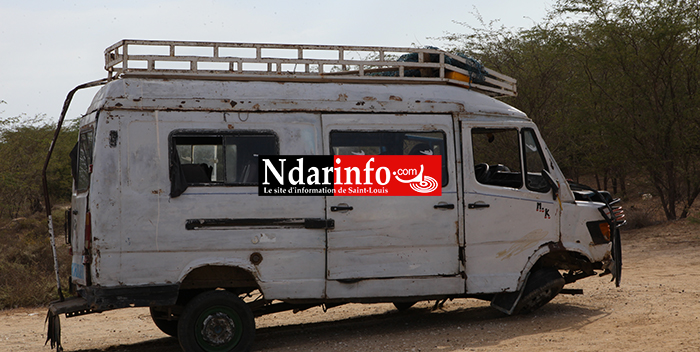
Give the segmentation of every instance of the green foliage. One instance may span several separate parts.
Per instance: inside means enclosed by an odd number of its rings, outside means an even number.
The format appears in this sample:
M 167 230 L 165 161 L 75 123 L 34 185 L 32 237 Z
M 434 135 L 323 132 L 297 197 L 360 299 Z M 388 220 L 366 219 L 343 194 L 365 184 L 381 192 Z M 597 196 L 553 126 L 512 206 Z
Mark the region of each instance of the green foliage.
M 0 117 L 0 309 L 28 306 L 37 306 L 58 298 L 52 253 L 48 231 L 47 219 L 42 211 L 43 205 L 43 196 L 41 175 L 47 152 L 53 137 L 55 127 L 47 121 L 44 115 L 32 117 L 22 115 L 8 118 Z M 47 173 L 50 194 L 54 203 L 65 203 L 70 201 L 72 182 L 69 153 L 77 139 L 77 123 L 73 122 L 64 128 L 56 146 Z M 54 228 L 56 233 L 61 276 L 64 279 L 68 277 L 71 260 L 63 243 L 64 229 L 64 210 L 58 209 L 53 212 Z
M 43 195 L 41 175 L 47 152 L 53 137 L 55 126 L 47 122 L 45 116 L 41 115 L 32 118 L 25 116 L 6 118 L 0 118 L 0 218 L 5 217 L 14 218 L 26 213 L 33 214 L 43 210 Z M 77 125 L 73 123 L 64 128 L 55 148 L 47 173 L 49 192 L 54 202 L 69 202 L 72 182 L 69 154 L 77 138 Z
M 623 195 L 627 177 L 632 176 L 652 185 L 660 199 L 667 219 L 685 218 L 700 192 L 700 95 L 700 2 L 678 0 L 559 0 L 545 21 L 529 29 L 512 30 L 481 21 L 481 28 L 469 27 L 469 34 L 451 34 L 445 37 L 454 44 L 453 50 L 462 51 L 481 60 L 487 66 L 517 78 L 519 95 L 508 102 L 524 111 L 538 123 L 553 153 L 566 173 L 575 178 L 586 173 L 604 177 L 603 188 L 607 188 L 607 178 L 619 182 Z
M 571 27 L 570 45 L 575 48 L 576 54 L 592 85 L 592 93 L 598 96 L 608 118 L 608 128 L 617 142 L 617 147 L 625 152 L 646 175 L 661 198 L 664 211 L 668 219 L 684 218 L 700 192 L 700 152 L 698 114 L 700 74 L 700 4 L 696 1 L 677 1 L 643 0 L 633 2 L 570 0 L 558 2 L 559 13 L 581 13 L 586 15 Z

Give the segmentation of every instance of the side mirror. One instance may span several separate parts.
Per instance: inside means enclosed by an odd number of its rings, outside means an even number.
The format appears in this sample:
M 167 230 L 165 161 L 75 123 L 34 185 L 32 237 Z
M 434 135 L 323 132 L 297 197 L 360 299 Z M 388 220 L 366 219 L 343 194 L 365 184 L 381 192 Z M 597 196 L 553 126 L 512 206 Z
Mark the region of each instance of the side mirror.
M 551 175 L 547 170 L 543 169 L 541 172 L 541 174 L 544 179 L 549 185 L 551 187 L 553 194 L 553 199 L 556 200 L 558 195 L 559 189 L 559 188 L 557 184 L 554 180 Z

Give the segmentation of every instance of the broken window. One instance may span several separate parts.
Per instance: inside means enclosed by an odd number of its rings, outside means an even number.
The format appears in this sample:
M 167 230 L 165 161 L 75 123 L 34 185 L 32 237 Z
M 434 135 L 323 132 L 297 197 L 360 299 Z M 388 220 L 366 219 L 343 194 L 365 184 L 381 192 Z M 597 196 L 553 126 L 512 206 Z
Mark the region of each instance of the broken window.
M 534 131 L 531 129 L 523 129 L 522 133 L 523 139 L 523 145 L 526 176 L 526 185 L 529 190 L 544 193 L 549 192 L 550 186 L 542 175 L 542 170 L 549 171 Z
M 330 136 L 331 154 L 336 155 L 442 155 L 442 187 L 446 186 L 448 182 L 448 175 L 445 145 L 445 133 L 440 131 L 433 131 L 429 132 L 419 131 L 415 132 L 409 131 L 331 131 Z
M 94 140 L 94 131 L 91 129 L 80 133 L 77 154 L 77 174 L 75 178 L 76 188 L 78 192 L 86 191 L 89 187 L 90 179 L 90 175 L 92 171 L 92 156 Z
M 214 186 L 218 185 L 235 186 L 253 186 L 258 184 L 258 155 L 279 155 L 278 138 L 273 132 L 205 133 L 207 132 L 186 132 L 176 132 L 171 135 L 171 180 L 176 188 L 180 188 L 182 192 L 188 186 Z M 171 189 L 171 196 L 176 196 L 178 192 Z M 184 183 L 184 185 L 175 185 L 177 183 Z
M 481 128 L 474 128 L 471 133 L 472 141 L 474 168 L 475 178 L 479 183 L 504 187 L 515 188 L 522 188 L 522 178 L 520 157 L 519 138 L 517 129 Z

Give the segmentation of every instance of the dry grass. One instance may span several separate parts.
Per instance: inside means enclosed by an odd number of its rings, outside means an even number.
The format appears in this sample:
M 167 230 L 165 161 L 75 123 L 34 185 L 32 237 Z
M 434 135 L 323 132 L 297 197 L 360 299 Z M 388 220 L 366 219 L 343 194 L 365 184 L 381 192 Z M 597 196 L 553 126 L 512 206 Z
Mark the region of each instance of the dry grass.
M 47 222 L 43 214 L 36 214 L 29 217 L 0 221 L 0 309 L 46 305 L 50 301 L 58 298 L 56 287 L 53 259 L 48 232 Z M 58 211 L 53 215 L 57 241 L 62 284 L 65 288 L 71 260 L 63 243 L 63 224 L 64 220 L 63 211 Z

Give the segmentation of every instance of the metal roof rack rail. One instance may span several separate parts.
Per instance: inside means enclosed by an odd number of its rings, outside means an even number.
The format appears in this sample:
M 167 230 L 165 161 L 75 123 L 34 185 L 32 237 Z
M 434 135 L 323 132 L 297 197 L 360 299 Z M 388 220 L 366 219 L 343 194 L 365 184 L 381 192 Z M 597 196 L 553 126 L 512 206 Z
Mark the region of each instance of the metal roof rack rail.
M 381 83 L 450 84 L 474 90 L 493 97 L 517 96 L 516 80 L 482 66 L 475 60 L 434 48 L 379 47 L 367 46 L 274 44 L 179 41 L 123 40 L 105 49 L 105 65 L 109 80 L 130 76 L 147 77 L 172 77 L 196 79 L 310 82 Z

